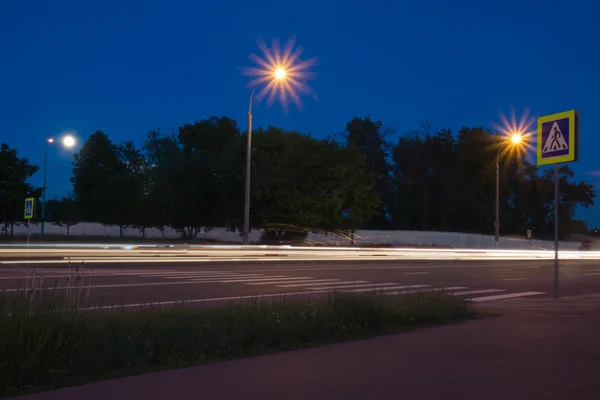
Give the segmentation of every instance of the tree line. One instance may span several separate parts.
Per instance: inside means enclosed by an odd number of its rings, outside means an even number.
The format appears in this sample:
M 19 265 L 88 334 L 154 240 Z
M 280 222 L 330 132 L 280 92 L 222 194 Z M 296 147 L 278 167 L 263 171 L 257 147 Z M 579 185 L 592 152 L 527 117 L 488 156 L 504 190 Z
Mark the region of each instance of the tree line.
M 426 123 L 420 130 L 396 136 L 380 122 L 367 117 L 349 120 L 341 140 L 331 137 L 320 139 L 307 134 L 270 127 L 253 131 L 252 148 L 251 223 L 253 229 L 264 228 L 266 237 L 301 236 L 311 231 L 374 229 L 427 230 L 493 233 L 496 158 L 499 153 L 501 234 L 522 234 L 531 229 L 538 238 L 552 237 L 553 228 L 554 170 L 537 168 L 521 155 L 510 154 L 500 136 L 481 127 L 464 127 L 455 134 L 449 129 L 433 130 Z M 80 221 L 95 222 L 127 228 L 175 228 L 186 238 L 195 238 L 200 231 L 219 226 L 242 230 L 246 132 L 240 130 L 235 120 L 225 117 L 212 117 L 179 127 L 176 133 L 164 134 L 158 130 L 149 131 L 142 146 L 137 148 L 131 140 L 116 144 L 102 131 L 93 132 L 74 156 L 71 195 L 47 202 L 47 220 L 68 228 Z M 38 168 L 18 156 L 16 151 L 3 144 L 0 153 L 0 209 L 6 235 L 23 217 L 23 198 L 31 196 L 40 198 L 42 190 L 27 183 Z M 576 180 L 568 164 L 560 168 L 560 196 L 561 234 L 587 232 L 585 223 L 575 219 L 576 208 L 593 206 L 596 192 L 590 183 Z

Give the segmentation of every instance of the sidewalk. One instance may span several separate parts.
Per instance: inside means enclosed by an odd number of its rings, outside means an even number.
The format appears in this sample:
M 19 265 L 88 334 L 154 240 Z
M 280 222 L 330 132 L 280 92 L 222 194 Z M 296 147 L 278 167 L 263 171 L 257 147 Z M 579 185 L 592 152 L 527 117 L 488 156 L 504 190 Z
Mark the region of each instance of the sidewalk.
M 417 331 L 321 347 L 133 377 L 69 388 L 18 398 L 22 400 L 122 400 L 263 399 L 399 399 L 405 400 L 476 399 L 542 400 L 547 399 L 599 399 L 600 393 L 600 296 L 587 296 L 570 299 L 515 299 L 484 306 L 482 310 L 499 311 L 503 316 L 448 326 L 429 328 Z

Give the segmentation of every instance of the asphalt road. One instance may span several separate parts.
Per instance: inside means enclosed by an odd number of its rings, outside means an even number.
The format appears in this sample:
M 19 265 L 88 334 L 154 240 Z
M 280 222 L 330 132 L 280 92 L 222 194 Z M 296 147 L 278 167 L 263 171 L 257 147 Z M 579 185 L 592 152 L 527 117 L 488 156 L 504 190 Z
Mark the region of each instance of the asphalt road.
M 362 261 L 345 260 L 291 261 L 206 261 L 117 263 L 99 261 L 84 267 L 83 276 L 85 285 L 90 287 L 89 306 L 131 305 L 175 302 L 185 300 L 203 304 L 212 304 L 247 296 L 277 297 L 328 293 L 332 291 L 357 292 L 380 292 L 396 294 L 417 290 L 446 290 L 458 296 L 482 303 L 522 297 L 548 297 L 554 294 L 554 267 L 552 261 L 542 260 L 518 261 L 507 260 L 491 261 L 426 261 L 376 260 L 366 259 Z M 69 286 L 69 264 L 48 264 L 41 261 L 35 264 L 1 264 L 0 269 L 0 289 L 15 292 L 31 284 L 32 276 L 43 279 L 43 285 L 60 291 Z M 600 261 L 561 261 L 559 273 L 560 296 L 567 296 L 600 293 Z M 71 264 L 71 282 L 78 274 L 73 268 L 78 264 Z

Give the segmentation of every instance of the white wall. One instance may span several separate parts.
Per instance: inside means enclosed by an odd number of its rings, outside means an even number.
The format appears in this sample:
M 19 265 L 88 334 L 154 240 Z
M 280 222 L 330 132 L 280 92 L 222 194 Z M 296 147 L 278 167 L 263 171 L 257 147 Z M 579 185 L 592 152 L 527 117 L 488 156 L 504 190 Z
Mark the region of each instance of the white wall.
M 495 248 L 494 236 L 477 234 L 445 232 L 411 231 L 392 231 L 360 230 L 355 233 L 355 245 L 389 245 L 432 246 L 458 248 Z M 115 226 L 105 226 L 99 223 L 81 223 L 71 227 L 70 236 L 90 236 L 119 237 L 119 228 Z M 499 248 L 510 249 L 553 249 L 554 245 L 553 241 L 531 240 L 522 238 L 500 237 Z M 327 235 L 310 233 L 306 239 L 307 244 L 350 245 L 350 236 L 344 233 Z M 227 242 L 241 242 L 242 238 L 239 232 L 231 232 L 223 228 L 215 228 L 208 232 L 198 234 L 198 239 L 212 239 Z M 45 224 L 45 233 L 51 235 L 64 235 L 66 241 L 66 229 L 50 224 Z M 146 229 L 145 237 L 153 239 L 162 239 L 162 233 L 157 229 Z M 142 237 L 141 231 L 130 228 L 125 230 L 125 236 L 133 239 Z M 561 242 L 559 248 L 576 250 L 580 242 Z M 174 229 L 167 228 L 164 235 L 171 240 L 180 237 Z M 27 234 L 27 228 L 23 226 L 15 226 L 13 234 L 21 236 Z M 39 235 L 42 227 L 38 224 L 31 224 L 31 235 Z M 260 240 L 261 231 L 253 231 L 250 235 L 250 240 L 254 242 Z

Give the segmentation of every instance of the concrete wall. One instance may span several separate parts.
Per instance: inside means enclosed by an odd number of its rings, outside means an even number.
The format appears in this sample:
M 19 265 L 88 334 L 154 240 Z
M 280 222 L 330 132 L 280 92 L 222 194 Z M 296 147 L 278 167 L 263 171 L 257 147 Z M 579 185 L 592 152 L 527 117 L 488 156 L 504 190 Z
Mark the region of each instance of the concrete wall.
M 477 234 L 445 232 L 411 231 L 388 231 L 360 230 L 355 233 L 356 245 L 430 246 L 458 248 L 495 248 L 494 236 Z M 71 227 L 70 236 L 88 236 L 119 237 L 119 228 L 115 226 L 107 226 L 97 223 L 81 223 Z M 499 248 L 510 249 L 553 249 L 554 245 L 553 241 L 531 240 L 520 238 L 500 237 Z M 309 244 L 334 245 L 348 246 L 351 242 L 349 234 L 341 233 L 335 234 L 309 234 L 305 241 Z M 203 232 L 198 235 L 198 239 L 212 239 L 227 242 L 242 242 L 240 232 L 231 232 L 223 228 L 215 228 L 208 232 Z M 64 235 L 66 241 L 66 229 L 46 223 L 45 230 L 46 234 L 53 235 Z M 157 229 L 146 229 L 145 237 L 152 239 L 163 239 L 163 234 Z M 124 231 L 126 237 L 133 239 L 143 237 L 138 229 L 129 228 Z M 566 250 L 576 250 L 580 242 L 560 242 L 560 248 Z M 166 238 L 175 239 L 180 237 L 174 229 L 167 228 L 164 232 Z M 15 226 L 13 234 L 22 236 L 27 234 L 27 226 Z M 42 227 L 38 224 L 31 224 L 31 235 L 39 235 Z M 254 242 L 259 241 L 261 231 L 252 231 L 249 239 Z

